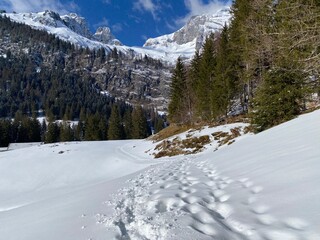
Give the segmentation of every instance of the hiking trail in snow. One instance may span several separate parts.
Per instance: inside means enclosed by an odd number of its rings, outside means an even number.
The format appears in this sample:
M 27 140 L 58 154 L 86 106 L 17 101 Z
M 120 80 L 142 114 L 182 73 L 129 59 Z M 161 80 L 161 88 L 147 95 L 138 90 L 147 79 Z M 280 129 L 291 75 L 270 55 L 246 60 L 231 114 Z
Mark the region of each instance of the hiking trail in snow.
M 221 239 L 268 240 L 315 240 L 317 236 L 307 232 L 308 224 L 300 218 L 278 219 L 269 213 L 271 206 L 259 200 L 259 195 L 263 190 L 263 186 L 255 185 L 249 178 L 234 179 L 224 176 L 211 164 L 207 161 L 196 161 L 191 158 L 185 158 L 153 167 L 135 178 L 130 180 L 127 188 L 121 189 L 110 203 L 115 209 L 114 215 L 110 217 L 103 217 L 99 223 L 106 225 L 108 229 L 115 228 L 117 233 L 115 239 L 131 240 L 142 239 Z M 240 211 L 245 218 L 236 217 L 235 211 Z M 234 193 L 242 192 L 242 194 L 234 195 Z

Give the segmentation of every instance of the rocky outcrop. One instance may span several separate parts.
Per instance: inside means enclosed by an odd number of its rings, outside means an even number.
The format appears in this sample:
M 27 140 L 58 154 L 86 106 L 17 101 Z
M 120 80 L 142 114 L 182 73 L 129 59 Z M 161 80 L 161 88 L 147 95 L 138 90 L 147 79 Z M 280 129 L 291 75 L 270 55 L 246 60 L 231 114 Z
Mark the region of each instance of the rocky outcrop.
M 90 38 L 92 37 L 92 33 L 90 31 L 87 23 L 85 19 L 86 18 L 81 17 L 74 13 L 69 13 L 71 14 L 65 15 L 61 17 L 65 25 L 69 28 L 76 33 L 85 37 Z
M 114 45 L 121 46 L 122 44 L 119 40 L 115 38 L 111 31 L 109 27 L 99 27 L 96 32 L 93 36 L 93 40 L 94 39 L 98 41 L 103 43 L 108 44 Z

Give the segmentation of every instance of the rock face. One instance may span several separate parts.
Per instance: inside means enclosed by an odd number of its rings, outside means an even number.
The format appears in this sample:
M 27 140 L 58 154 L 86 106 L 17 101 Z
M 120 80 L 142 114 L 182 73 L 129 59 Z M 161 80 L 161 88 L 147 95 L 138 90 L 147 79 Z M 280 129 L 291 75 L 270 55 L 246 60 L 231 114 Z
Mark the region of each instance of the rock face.
M 59 23 L 61 24 L 62 20 L 59 14 L 55 12 L 47 10 L 44 12 L 36 14 L 32 13 L 27 14 L 23 14 L 23 17 L 26 18 L 28 17 L 32 19 L 36 22 L 38 22 L 44 25 L 52 27 L 56 27 L 60 24 Z
M 177 31 L 171 34 L 166 35 L 155 38 L 148 39 L 144 45 L 144 47 L 159 49 L 168 49 L 186 48 L 187 46 L 192 47 L 198 50 L 201 46 L 207 36 L 214 32 L 219 31 L 223 28 L 224 25 L 228 23 L 231 17 L 230 10 L 229 8 L 225 8 L 213 14 L 200 15 L 192 17 L 187 23 L 187 24 Z
M 81 17 L 74 13 L 69 13 L 71 14 L 65 15 L 61 17 L 66 26 L 76 33 L 85 37 L 90 38 L 92 37 L 92 33 L 90 31 L 87 23 L 85 19 L 86 18 Z
M 90 82 L 93 91 L 100 95 L 106 95 L 123 100 L 131 104 L 136 104 L 165 111 L 168 103 L 170 86 L 171 70 L 171 66 L 162 63 L 161 61 L 150 58 L 144 55 L 130 54 L 130 52 L 120 52 L 115 48 L 109 51 L 102 48 L 97 49 L 81 48 L 72 48 L 71 45 L 65 46 L 61 46 L 63 41 L 57 43 L 52 35 L 50 36 L 44 31 L 33 30 L 31 37 L 25 37 L 26 33 L 30 32 L 30 28 L 26 26 L 0 18 L 0 57 L 0 61 L 14 61 L 21 64 L 21 68 L 27 68 L 36 74 L 40 74 L 44 71 L 49 72 L 54 72 L 58 69 L 67 75 L 74 76 L 75 81 L 81 81 Z M 61 18 L 57 15 L 55 21 L 45 21 L 52 26 L 56 24 L 62 24 Z M 54 18 L 48 17 L 46 12 L 45 16 L 41 14 L 39 20 L 43 21 Z M 21 88 L 26 86 L 21 79 Z M 101 29 L 101 33 L 105 30 L 109 34 L 108 29 Z M 23 41 L 16 41 L 16 39 L 23 39 Z M 111 42 L 115 39 L 109 38 Z M 11 75 L 6 77 L 10 79 Z
M 117 38 L 116 40 L 114 36 L 111 32 L 110 28 L 108 27 L 99 27 L 96 32 L 93 36 L 94 39 L 100 42 L 108 44 L 121 46 L 122 44 Z
M 230 18 L 229 9 L 224 9 L 212 15 L 202 15 L 191 18 L 187 24 L 179 30 L 171 34 L 148 40 L 143 48 L 138 48 L 122 46 L 121 42 L 116 39 L 108 27 L 99 27 L 95 34 L 91 33 L 85 19 L 75 14 L 61 16 L 57 13 L 50 11 L 35 13 L 4 14 L 13 21 L 23 23 L 39 30 L 43 30 L 58 37 L 62 40 L 72 43 L 86 49 L 105 49 L 105 58 L 98 59 L 92 55 L 83 53 L 79 55 L 75 53 L 56 52 L 49 54 L 45 48 L 41 50 L 40 46 L 51 45 L 47 43 L 40 43 L 35 40 L 30 39 L 24 43 L 15 43 L 11 38 L 9 29 L 6 36 L 0 36 L 0 55 L 6 55 L 7 51 L 19 58 L 28 57 L 37 62 L 38 67 L 54 68 L 56 63 L 64 63 L 64 72 L 74 72 L 84 79 L 93 79 L 97 90 L 101 93 L 125 100 L 132 104 L 142 104 L 146 106 L 155 107 L 165 111 L 167 106 L 170 94 L 171 69 L 176 59 L 180 56 L 191 59 L 196 49 L 200 48 L 206 36 L 215 31 L 219 31 Z

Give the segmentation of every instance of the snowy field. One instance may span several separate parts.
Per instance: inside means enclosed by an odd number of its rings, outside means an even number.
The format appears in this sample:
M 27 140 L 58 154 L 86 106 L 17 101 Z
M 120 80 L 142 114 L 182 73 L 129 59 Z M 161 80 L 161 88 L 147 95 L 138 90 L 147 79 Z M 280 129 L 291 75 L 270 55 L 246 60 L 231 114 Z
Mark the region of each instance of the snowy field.
M 169 239 L 264 240 L 320 240 L 320 111 L 318 110 L 271 129 L 260 134 L 243 136 L 231 145 L 222 147 L 218 150 L 208 147 L 203 153 L 154 160 L 148 150 L 154 148 L 156 144 L 145 140 L 69 143 L 38 145 L 0 153 L 0 240 L 32 240 L 39 239 L 54 240 L 143 239 Z

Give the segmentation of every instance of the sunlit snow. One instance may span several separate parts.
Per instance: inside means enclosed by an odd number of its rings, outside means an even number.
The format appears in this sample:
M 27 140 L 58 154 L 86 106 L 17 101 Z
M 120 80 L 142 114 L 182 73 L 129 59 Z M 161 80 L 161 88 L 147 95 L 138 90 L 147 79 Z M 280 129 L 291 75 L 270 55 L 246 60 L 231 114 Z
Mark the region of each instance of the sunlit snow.
M 39 145 L 0 153 L 0 239 L 18 240 L 51 239 L 71 240 L 78 239 L 186 239 L 301 240 L 320 240 L 320 160 L 320 130 L 318 126 L 320 121 L 320 111 L 318 110 L 256 135 L 248 135 L 231 145 L 223 147 L 217 151 L 209 147 L 203 152 L 196 155 L 181 156 L 156 160 L 150 155 L 150 150 L 154 148 L 156 143 L 146 140 L 66 143 Z

